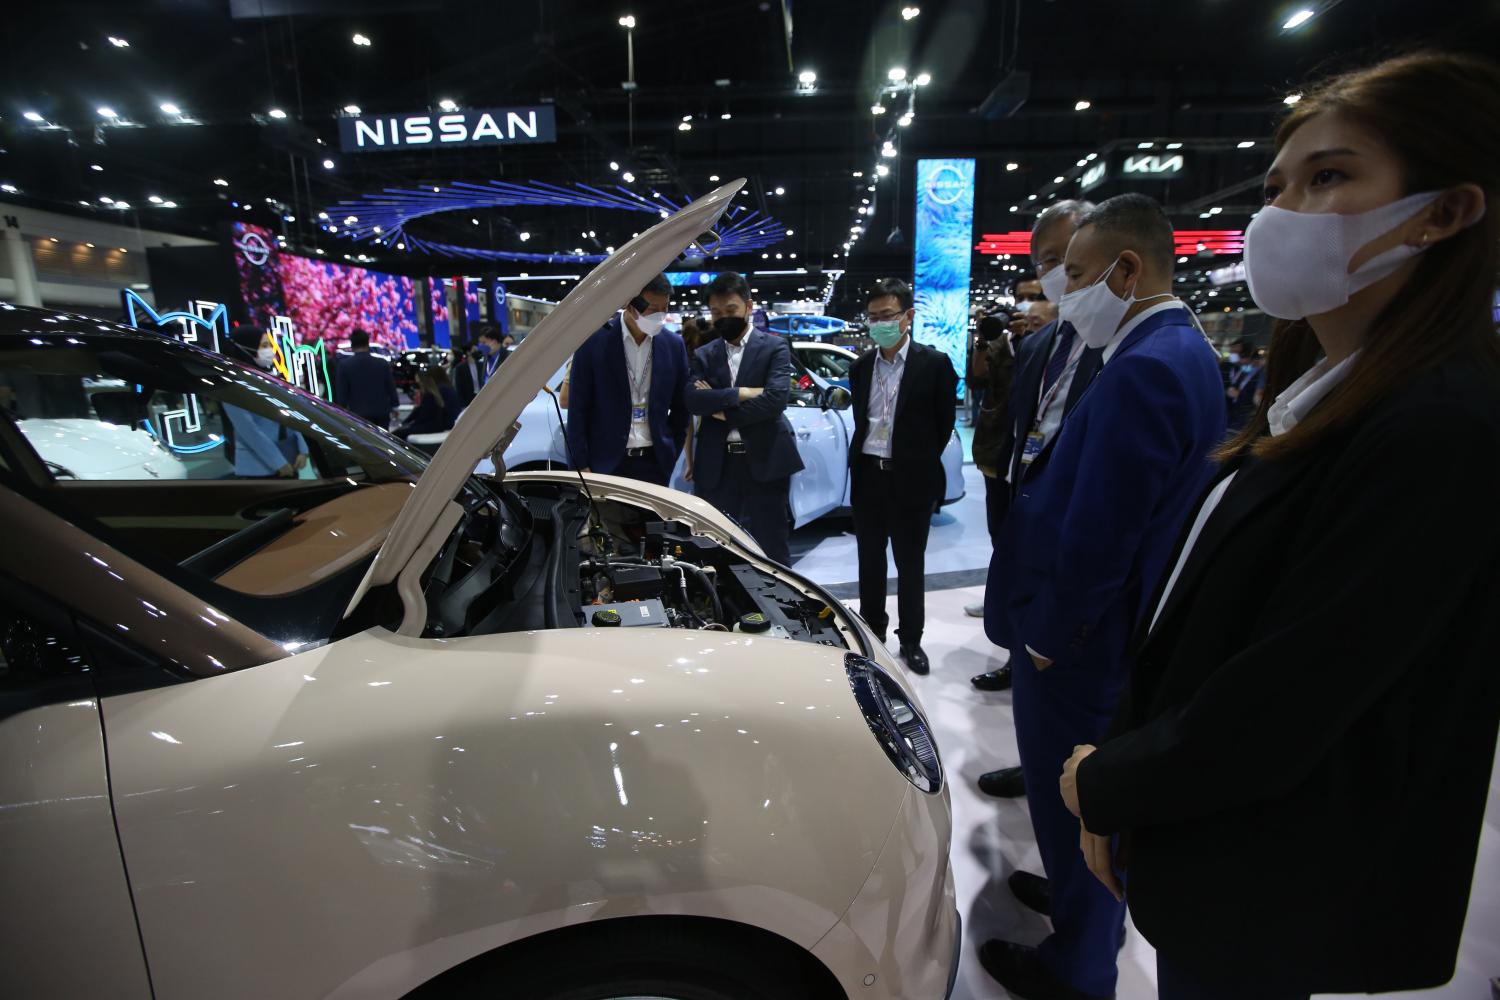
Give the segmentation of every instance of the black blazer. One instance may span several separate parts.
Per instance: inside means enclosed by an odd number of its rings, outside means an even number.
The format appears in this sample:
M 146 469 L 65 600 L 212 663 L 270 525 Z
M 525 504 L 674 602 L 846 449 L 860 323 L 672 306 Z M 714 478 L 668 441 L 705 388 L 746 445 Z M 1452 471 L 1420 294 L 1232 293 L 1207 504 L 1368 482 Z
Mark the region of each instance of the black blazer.
M 483 383 L 483 363 L 466 357 L 450 368 L 450 376 L 458 398 L 460 409 L 467 407 L 477 394 Z
M 391 412 L 399 406 L 399 399 L 390 363 L 365 351 L 357 351 L 338 359 L 335 372 L 335 398 L 344 409 L 382 427 L 388 426 Z
M 942 352 L 913 340 L 910 344 L 896 400 L 891 451 L 896 473 L 893 482 L 907 504 L 940 503 L 946 490 L 946 476 L 940 459 L 955 425 L 957 377 L 949 357 Z M 878 348 L 865 351 L 850 367 L 849 376 L 853 397 L 854 434 L 848 450 L 852 484 L 856 491 L 864 469 L 863 446 L 869 430 L 869 413 Z
M 726 344 L 719 338 L 699 348 L 692 356 L 685 395 L 688 411 L 701 418 L 694 454 L 694 483 L 706 491 L 717 486 L 721 477 L 725 447 L 730 429 L 740 429 L 752 478 L 759 483 L 790 476 L 804 467 L 784 411 L 790 395 L 793 368 L 788 343 L 778 335 L 750 330 L 736 380 L 731 380 Z M 763 387 L 762 395 L 740 404 L 737 387 Z M 699 379 L 710 383 L 711 389 L 701 390 L 694 385 Z M 711 415 L 723 411 L 728 419 L 720 421 Z
M 1010 469 L 1010 491 L 1012 499 L 1021 480 L 1023 448 L 1017 446 L 1030 432 L 1035 421 L 1045 369 L 1059 337 L 1062 323 L 1055 321 L 1022 340 L 1018 350 L 1009 403 L 1009 415 L 1005 435 L 1000 445 L 1001 467 Z M 1064 404 L 1064 416 L 1070 413 L 1101 368 L 1102 362 L 1102 349 L 1084 349 Z
M 1466 912 L 1500 716 L 1500 382 L 1471 361 L 1454 361 L 1420 375 L 1377 405 L 1357 426 L 1288 461 L 1246 461 L 1197 541 L 1154 631 L 1142 641 L 1113 737 L 1078 768 L 1083 819 L 1096 834 L 1128 833 L 1128 899 L 1135 923 L 1152 944 L 1186 968 L 1312 993 L 1378 992 L 1436 987 L 1451 978 Z

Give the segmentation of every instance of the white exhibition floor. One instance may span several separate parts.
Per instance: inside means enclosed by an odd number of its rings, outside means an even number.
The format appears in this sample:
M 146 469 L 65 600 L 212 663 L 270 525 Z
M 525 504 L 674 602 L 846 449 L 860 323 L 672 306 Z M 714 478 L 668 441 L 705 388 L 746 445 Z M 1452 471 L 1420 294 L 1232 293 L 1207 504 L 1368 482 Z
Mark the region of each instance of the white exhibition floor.
M 1007 654 L 986 641 L 979 620 L 964 616 L 963 606 L 981 600 L 983 585 L 929 590 L 924 647 L 932 659 L 932 674 L 917 681 L 941 751 L 950 786 L 954 818 L 953 863 L 966 940 L 955 1000 L 999 1000 L 1010 995 L 989 978 L 976 961 L 979 944 L 996 935 L 1034 944 L 1047 934 L 1047 921 L 1018 905 L 1003 884 L 1016 867 L 1042 872 L 1024 800 L 996 800 L 980 794 L 973 783 L 982 772 L 1019 763 L 1009 692 L 985 695 L 970 688 L 969 677 L 1004 663 Z M 1444 989 L 1388 996 L 1443 998 L 1447 1000 L 1491 1000 L 1489 980 L 1500 975 L 1500 792 L 1500 779 L 1493 780 L 1458 973 Z M 964 467 L 970 495 L 947 509 L 933 529 L 928 558 L 929 583 L 943 585 L 949 581 L 931 576 L 981 568 L 988 563 L 989 547 L 983 524 L 982 486 L 972 465 Z M 822 531 L 815 545 L 795 562 L 798 568 L 822 584 L 847 583 L 854 564 L 853 538 L 822 526 L 800 532 Z M 1154 950 L 1131 926 L 1120 960 L 1119 1000 L 1151 1000 L 1156 997 Z M 1392 858 L 1392 864 L 1422 864 L 1422 858 Z M 887 607 L 895 625 L 895 596 Z

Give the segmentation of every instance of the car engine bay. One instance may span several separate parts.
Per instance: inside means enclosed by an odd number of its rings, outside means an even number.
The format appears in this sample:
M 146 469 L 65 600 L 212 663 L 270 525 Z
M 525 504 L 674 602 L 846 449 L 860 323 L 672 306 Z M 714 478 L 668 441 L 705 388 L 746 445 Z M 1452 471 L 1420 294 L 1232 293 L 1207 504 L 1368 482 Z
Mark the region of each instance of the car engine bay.
M 578 485 L 533 481 L 505 485 L 498 504 L 476 504 L 431 565 L 423 586 L 429 613 L 424 635 L 446 637 L 551 628 L 686 628 L 750 633 L 847 648 L 834 608 L 758 567 L 736 551 L 642 507 L 614 500 L 593 501 Z

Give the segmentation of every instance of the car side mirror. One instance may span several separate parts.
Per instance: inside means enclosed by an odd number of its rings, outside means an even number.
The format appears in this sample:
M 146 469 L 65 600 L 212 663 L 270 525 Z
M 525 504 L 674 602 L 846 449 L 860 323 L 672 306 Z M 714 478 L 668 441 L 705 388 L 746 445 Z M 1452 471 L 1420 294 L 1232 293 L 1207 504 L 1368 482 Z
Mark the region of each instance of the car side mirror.
M 825 410 L 834 409 L 841 410 L 849 408 L 852 404 L 852 394 L 846 389 L 840 386 L 826 386 L 823 390 L 820 402 L 821 408 Z

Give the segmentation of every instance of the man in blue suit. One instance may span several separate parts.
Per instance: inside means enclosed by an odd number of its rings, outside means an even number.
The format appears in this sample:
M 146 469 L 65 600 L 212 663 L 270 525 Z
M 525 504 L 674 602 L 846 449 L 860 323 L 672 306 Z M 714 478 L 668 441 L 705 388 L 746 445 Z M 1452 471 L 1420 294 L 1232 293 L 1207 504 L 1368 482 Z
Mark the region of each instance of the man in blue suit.
M 1045 893 L 1054 931 L 1037 949 L 993 939 L 981 948 L 981 964 L 1012 993 L 1033 1000 L 1076 1000 L 1114 995 L 1125 908 L 1089 871 L 1080 852 L 1080 826 L 1061 801 L 1059 775 L 1074 746 L 1103 738 L 1126 678 L 1126 643 L 1167 563 L 1181 529 L 1212 475 L 1209 453 L 1225 436 L 1226 413 L 1217 356 L 1183 304 L 1172 296 L 1174 241 L 1170 222 L 1154 200 L 1130 193 L 1105 201 L 1082 218 L 1067 250 L 1061 315 L 1087 347 L 1102 349 L 1102 368 L 1054 437 L 1038 445 L 1016 484 L 1016 496 L 995 549 L 985 600 L 985 625 L 988 638 L 1012 653 L 1016 728 L 1031 816 L 1046 874 Z
M 571 458 L 582 470 L 610 474 L 666 485 L 685 442 L 691 418 L 683 402 L 689 362 L 681 336 L 662 330 L 672 287 L 664 275 L 658 275 L 615 317 L 593 334 L 575 353 L 570 373 L 567 432 Z
M 709 287 L 709 303 L 716 339 L 699 348 L 692 357 L 692 383 L 685 394 L 689 411 L 702 418 L 694 452 L 693 491 L 744 526 L 770 558 L 784 565 L 790 562 L 788 537 L 790 477 L 804 467 L 784 412 L 790 395 L 793 368 L 790 349 L 783 337 L 755 330 L 751 322 L 754 309 L 749 286 L 741 275 L 727 271 L 716 277 Z
M 370 339 L 367 330 L 355 329 L 350 336 L 351 355 L 338 358 L 335 370 L 335 401 L 346 410 L 382 428 L 389 428 L 392 413 L 399 406 L 399 398 L 390 364 L 384 359 L 373 356 L 370 352 Z

